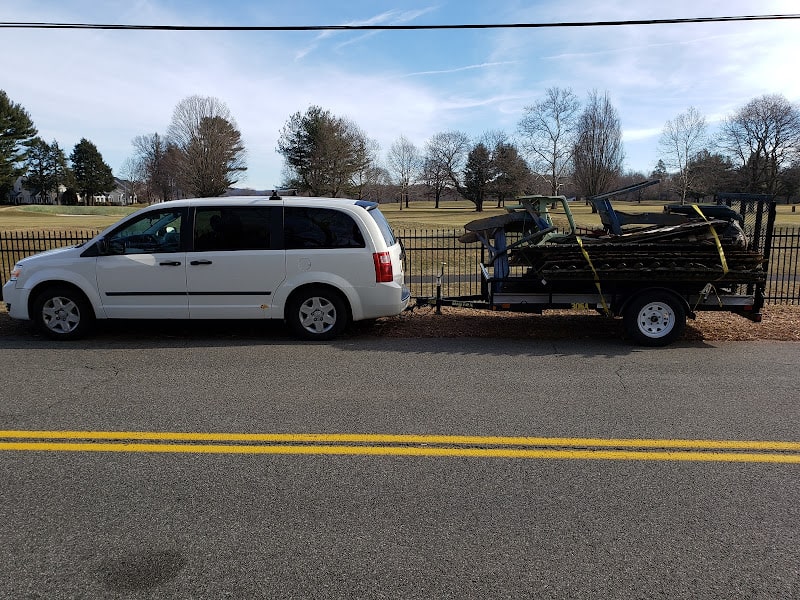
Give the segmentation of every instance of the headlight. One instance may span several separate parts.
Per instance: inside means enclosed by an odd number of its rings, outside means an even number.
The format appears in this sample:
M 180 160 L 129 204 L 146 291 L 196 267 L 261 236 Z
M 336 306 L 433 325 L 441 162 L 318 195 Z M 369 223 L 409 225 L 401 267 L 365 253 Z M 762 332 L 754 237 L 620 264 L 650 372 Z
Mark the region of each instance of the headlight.
M 16 281 L 20 275 L 22 269 L 22 265 L 18 263 L 14 265 L 14 267 L 10 274 L 9 280 L 12 281 Z

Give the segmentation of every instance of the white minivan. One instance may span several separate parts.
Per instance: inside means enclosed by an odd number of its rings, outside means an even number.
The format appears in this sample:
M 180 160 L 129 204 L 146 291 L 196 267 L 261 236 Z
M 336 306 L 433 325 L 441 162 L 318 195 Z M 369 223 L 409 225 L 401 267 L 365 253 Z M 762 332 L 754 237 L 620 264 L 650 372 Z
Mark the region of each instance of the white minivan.
M 411 294 L 404 284 L 402 246 L 376 203 L 340 198 L 283 197 L 276 194 L 270 197 L 229 197 L 179 200 L 161 203 L 139 210 L 82 245 L 45 252 L 18 261 L 2 291 L 11 318 L 34 321 L 45 334 L 54 339 L 76 339 L 86 334 L 95 319 L 283 319 L 301 339 L 329 340 L 341 333 L 349 322 L 399 314 L 407 307 Z

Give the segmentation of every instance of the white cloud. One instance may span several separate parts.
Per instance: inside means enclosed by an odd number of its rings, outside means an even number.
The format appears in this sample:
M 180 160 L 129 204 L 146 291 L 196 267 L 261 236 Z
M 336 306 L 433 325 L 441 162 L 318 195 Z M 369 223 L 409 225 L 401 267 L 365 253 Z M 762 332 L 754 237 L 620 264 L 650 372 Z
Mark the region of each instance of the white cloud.
M 400 78 L 447 74 L 464 73 L 462 72 L 501 66 L 517 64 L 521 61 L 501 61 L 497 62 L 488 62 L 445 69 L 438 70 L 422 71 L 408 73 L 398 76 Z

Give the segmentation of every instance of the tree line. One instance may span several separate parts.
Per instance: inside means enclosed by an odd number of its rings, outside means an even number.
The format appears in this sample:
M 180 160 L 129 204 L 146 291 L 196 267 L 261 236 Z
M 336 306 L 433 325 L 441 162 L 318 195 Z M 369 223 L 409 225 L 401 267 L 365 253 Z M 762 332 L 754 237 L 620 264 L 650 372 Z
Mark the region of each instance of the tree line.
M 77 203 L 79 193 L 89 199 L 98 194 L 110 191 L 114 188 L 114 179 L 111 168 L 104 162 L 100 153 L 94 144 L 83 138 L 76 144 L 68 158 L 56 140 L 49 144 L 39 136 L 30 116 L 22 106 L 10 100 L 5 91 L 0 90 L 0 199 L 8 198 L 18 178 L 25 177 L 28 189 L 49 198 L 53 197 L 68 203 Z M 59 189 L 64 189 L 63 194 L 59 194 Z
M 724 119 L 713 137 L 704 116 L 693 106 L 664 125 L 659 141 L 660 159 L 651 173 L 622 172 L 625 157 L 619 113 L 606 93 L 590 92 L 583 103 L 570 88 L 552 87 L 536 103 L 526 106 L 513 134 L 490 130 L 475 141 L 461 131 L 436 132 L 420 150 L 402 134 L 390 147 L 383 164 L 377 155 L 377 147 L 354 123 L 315 106 L 291 116 L 281 132 L 277 150 L 284 157 L 287 175 L 285 185 L 313 195 L 351 195 L 362 198 L 393 184 L 396 199 L 407 206 L 414 185 L 438 205 L 444 193 L 453 192 L 474 203 L 478 212 L 490 197 L 500 205 L 508 198 L 527 193 L 589 197 L 648 178 L 662 181 L 655 191 L 661 197 L 698 200 L 722 192 L 741 192 L 793 197 L 800 191 L 800 109 L 781 95 L 768 94 L 755 98 Z
M 223 195 L 246 169 L 245 150 L 241 135 L 229 110 L 222 102 L 214 98 L 192 96 L 183 100 L 176 106 L 166 136 L 156 133 L 138 136 L 132 140 L 134 154 L 123 165 L 121 176 L 136 196 L 148 202 L 167 200 L 180 197 Z M 61 203 L 75 204 L 81 196 L 87 204 L 96 195 L 112 191 L 116 184 L 112 170 L 104 161 L 96 146 L 84 137 L 67 157 L 56 141 L 49 144 L 39 137 L 30 115 L 21 105 L 10 100 L 5 91 L 0 90 L 0 199 L 8 199 L 19 176 L 25 179 L 25 188 L 34 194 Z
M 318 106 L 293 114 L 282 129 L 276 150 L 284 157 L 287 176 L 284 185 L 312 195 L 336 196 L 342 193 L 361 198 L 392 185 L 399 187 L 399 201 L 407 206 L 412 185 L 421 185 L 438 207 L 444 194 L 453 191 L 474 204 L 476 211 L 482 211 L 486 199 L 496 200 L 499 207 L 506 200 L 521 194 L 537 191 L 543 181 L 548 183 L 547 193 L 558 194 L 570 180 L 588 196 L 605 190 L 621 176 L 624 157 L 619 116 L 606 94 L 591 93 L 582 112 L 572 93 L 555 89 L 548 92 L 553 106 L 544 102 L 527 108 L 519 129 L 522 148 L 504 131 L 487 131 L 476 141 L 460 130 L 434 133 L 421 151 L 402 134 L 389 148 L 384 166 L 379 159 L 376 144 L 352 121 L 334 115 Z
M 715 135 L 710 135 L 706 118 L 693 106 L 665 123 L 659 142 L 660 159 L 651 174 L 622 172 L 625 158 L 620 118 L 607 93 L 591 91 L 583 103 L 570 88 L 552 87 L 536 103 L 526 106 L 514 132 L 488 131 L 475 139 L 460 131 L 435 132 L 420 149 L 401 134 L 382 158 L 380 146 L 353 121 L 315 105 L 290 115 L 279 133 L 276 149 L 285 162 L 282 185 L 308 195 L 392 199 L 407 206 L 412 196 L 427 195 L 438 207 L 443 197 L 455 195 L 471 201 L 480 212 L 486 201 L 502 202 L 521 194 L 592 196 L 639 179 L 656 178 L 662 181 L 658 192 L 684 201 L 701 199 L 722 191 L 794 196 L 800 191 L 800 109 L 780 95 L 767 94 L 750 101 L 723 120 Z M 223 195 L 246 171 L 246 152 L 239 129 L 226 104 L 215 98 L 191 96 L 177 104 L 166 134 L 152 133 L 133 138 L 133 154 L 122 167 L 122 177 L 137 189 L 138 196 L 148 202 L 182 197 Z M 38 138 L 29 114 L 0 90 L 0 197 L 4 197 L 18 176 L 26 176 L 28 188 L 49 193 L 60 185 L 86 196 L 109 190 L 114 178 L 94 145 L 83 138 L 67 159 L 55 140 L 50 145 Z

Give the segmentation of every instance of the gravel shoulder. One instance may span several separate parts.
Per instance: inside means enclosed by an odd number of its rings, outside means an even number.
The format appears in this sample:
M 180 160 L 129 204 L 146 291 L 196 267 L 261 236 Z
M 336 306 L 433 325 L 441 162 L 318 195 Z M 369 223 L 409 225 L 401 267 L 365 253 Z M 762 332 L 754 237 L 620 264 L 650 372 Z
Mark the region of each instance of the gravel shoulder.
M 623 332 L 622 319 L 610 319 L 588 311 L 546 311 L 541 315 L 534 315 L 443 307 L 440 315 L 432 308 L 419 308 L 394 318 L 378 320 L 375 329 L 383 335 L 393 337 L 447 337 L 570 339 L 621 337 Z M 763 311 L 762 323 L 754 323 L 740 316 L 723 312 L 700 312 L 695 320 L 688 320 L 683 340 L 730 341 L 766 340 L 787 341 L 800 341 L 800 306 L 766 306 Z

